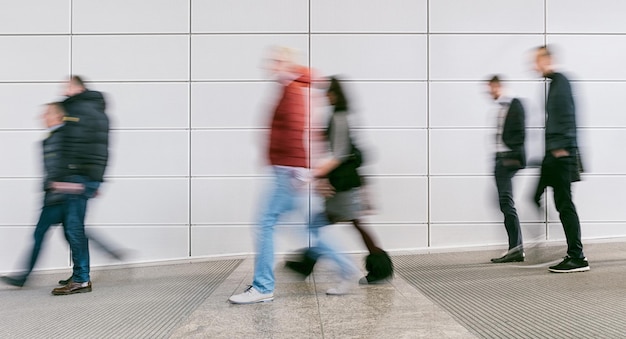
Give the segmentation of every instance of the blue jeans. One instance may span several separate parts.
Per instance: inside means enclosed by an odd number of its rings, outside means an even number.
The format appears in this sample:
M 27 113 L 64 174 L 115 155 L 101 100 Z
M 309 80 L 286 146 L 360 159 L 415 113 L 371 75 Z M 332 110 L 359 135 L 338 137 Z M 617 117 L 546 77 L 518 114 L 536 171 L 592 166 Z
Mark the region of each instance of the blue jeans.
M 86 188 L 82 194 L 67 194 L 64 206 L 64 226 L 65 236 L 69 244 L 74 265 L 72 278 L 74 282 L 80 283 L 90 281 L 90 262 L 88 240 L 85 234 L 85 227 L 84 222 L 86 214 L 87 202 L 95 193 L 99 187 L 100 182 L 94 182 L 83 176 L 72 176 L 69 181 L 84 184 Z
M 302 200 L 306 200 L 307 191 L 305 182 L 300 181 L 297 177 L 297 172 L 303 169 L 295 168 L 274 166 L 272 169 L 274 174 L 274 181 L 271 192 L 266 200 L 266 206 L 262 214 L 258 227 L 257 234 L 255 268 L 252 286 L 261 293 L 272 293 L 275 287 L 274 264 L 274 228 L 281 215 L 294 210 L 301 204 Z M 329 257 L 337 263 L 346 276 L 357 271 L 347 258 L 344 258 L 318 237 L 319 228 L 328 224 L 323 213 L 312 218 L 308 218 L 309 229 L 316 235 L 316 252 Z

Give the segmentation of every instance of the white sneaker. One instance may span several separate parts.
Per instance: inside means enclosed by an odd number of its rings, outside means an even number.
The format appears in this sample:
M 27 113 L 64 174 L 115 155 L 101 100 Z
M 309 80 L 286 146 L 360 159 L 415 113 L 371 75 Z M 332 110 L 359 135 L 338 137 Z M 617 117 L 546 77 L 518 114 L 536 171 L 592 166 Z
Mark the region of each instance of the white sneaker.
M 272 301 L 274 298 L 273 293 L 267 293 L 265 294 L 261 293 L 250 284 L 243 293 L 231 296 L 229 299 L 230 302 L 234 304 L 248 304 L 264 302 Z
M 328 289 L 326 292 L 327 295 L 343 295 L 349 293 L 352 289 L 354 287 L 354 283 L 348 280 L 345 280 L 341 282 L 340 281 L 339 285 L 333 288 Z

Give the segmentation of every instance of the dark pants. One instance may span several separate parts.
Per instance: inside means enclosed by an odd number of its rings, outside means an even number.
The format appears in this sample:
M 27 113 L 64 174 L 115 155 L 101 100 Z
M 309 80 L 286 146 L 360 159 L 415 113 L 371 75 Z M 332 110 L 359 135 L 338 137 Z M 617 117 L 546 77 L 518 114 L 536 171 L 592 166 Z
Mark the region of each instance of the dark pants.
M 26 271 L 23 274 L 22 279 L 25 281 L 28 277 L 34 268 L 38 259 L 43 243 L 46 234 L 51 226 L 63 222 L 64 218 L 64 205 L 61 203 L 48 204 L 50 193 L 46 193 L 44 200 L 44 205 L 41 212 L 38 223 L 37 223 L 34 234 L 34 242 L 30 257 L 27 263 Z
M 555 205 L 562 223 L 568 246 L 567 255 L 572 258 L 584 258 L 583 247 L 581 240 L 581 231 L 579 218 L 574 204 L 572 200 L 571 186 L 571 182 L 577 180 L 576 176 L 577 160 L 575 156 L 568 156 L 559 158 L 555 158 L 549 151 L 545 157 L 542 164 L 540 182 L 548 186 L 553 187 Z
M 88 199 L 94 196 L 100 184 L 99 182 L 88 181 L 87 177 L 73 176 L 70 181 L 85 184 L 85 191 L 81 194 L 67 194 L 67 198 L 64 205 L 65 209 L 64 229 L 66 238 L 70 246 L 73 264 L 73 281 L 79 283 L 90 281 L 90 261 L 88 239 L 85 234 L 85 227 L 84 222 L 86 214 Z
M 516 211 L 513 198 L 512 181 L 513 177 L 519 169 L 519 163 L 511 165 L 505 165 L 504 162 L 506 159 L 498 157 L 496 160 L 495 171 L 494 171 L 498 193 L 500 210 L 501 210 L 504 216 L 504 223 L 508 235 L 509 249 L 510 250 L 517 247 L 521 249 L 522 241 L 522 234 L 518 215 Z

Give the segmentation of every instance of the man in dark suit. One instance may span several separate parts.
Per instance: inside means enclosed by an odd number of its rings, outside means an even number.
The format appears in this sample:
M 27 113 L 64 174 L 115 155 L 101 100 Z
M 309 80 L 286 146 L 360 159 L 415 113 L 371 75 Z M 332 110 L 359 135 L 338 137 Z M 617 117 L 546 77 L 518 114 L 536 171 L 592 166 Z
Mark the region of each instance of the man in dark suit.
M 564 75 L 555 71 L 551 51 L 544 45 L 535 50 L 535 69 L 544 77 L 551 79 L 546 104 L 547 118 L 545 132 L 545 155 L 541 169 L 541 175 L 535 200 L 538 204 L 544 187 L 553 187 L 555 205 L 562 223 L 568 246 L 567 255 L 562 262 L 548 268 L 552 272 L 559 273 L 580 272 L 589 271 L 589 264 L 583 253 L 583 246 L 581 240 L 581 230 L 579 218 L 574 204 L 572 200 L 571 182 L 579 181 L 581 169 L 579 157 L 577 139 L 577 130 L 575 108 L 570 82 Z
M 512 185 L 512 179 L 518 170 L 525 167 L 525 151 L 524 147 L 525 135 L 525 112 L 522 104 L 519 99 L 504 96 L 500 77 L 496 75 L 488 80 L 489 93 L 498 106 L 497 111 L 497 122 L 495 167 L 494 171 L 498 193 L 500 209 L 504 216 L 504 222 L 508 237 L 508 252 L 501 257 L 490 259 L 494 263 L 519 262 L 524 261 L 524 255 L 521 229 L 518 215 L 514 205 Z

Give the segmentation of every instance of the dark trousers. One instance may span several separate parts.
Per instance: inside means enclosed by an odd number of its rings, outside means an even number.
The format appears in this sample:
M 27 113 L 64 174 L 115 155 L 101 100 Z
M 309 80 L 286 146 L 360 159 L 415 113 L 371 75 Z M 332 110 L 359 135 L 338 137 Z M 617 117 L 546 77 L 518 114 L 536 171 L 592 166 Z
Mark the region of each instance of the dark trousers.
M 556 158 L 549 152 L 545 156 L 542 165 L 541 172 L 540 185 L 550 186 L 553 187 L 555 205 L 565 233 L 568 248 L 567 255 L 572 258 L 584 258 L 583 247 L 581 240 L 581 231 L 579 218 L 574 204 L 572 200 L 571 186 L 571 182 L 578 179 L 573 177 L 576 175 L 577 161 L 576 157 L 571 155 L 566 157 Z
M 519 169 L 519 163 L 511 165 L 505 165 L 504 163 L 506 159 L 498 157 L 496 159 L 495 171 L 494 171 L 498 193 L 500 210 L 501 210 L 504 216 L 504 224 L 508 235 L 509 249 L 510 250 L 522 245 L 522 234 L 518 215 L 514 205 L 512 185 L 512 179 L 513 177 Z
M 21 279 L 26 280 L 34 268 L 40 254 L 45 236 L 51 226 L 63 222 L 64 218 L 64 206 L 62 203 L 48 204 L 44 203 L 34 234 L 34 242 L 30 257 L 27 262 L 27 267 Z M 49 201 L 48 197 L 52 194 L 46 193 L 46 197 L 44 201 Z

